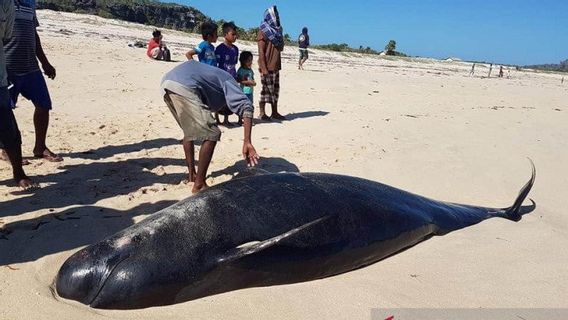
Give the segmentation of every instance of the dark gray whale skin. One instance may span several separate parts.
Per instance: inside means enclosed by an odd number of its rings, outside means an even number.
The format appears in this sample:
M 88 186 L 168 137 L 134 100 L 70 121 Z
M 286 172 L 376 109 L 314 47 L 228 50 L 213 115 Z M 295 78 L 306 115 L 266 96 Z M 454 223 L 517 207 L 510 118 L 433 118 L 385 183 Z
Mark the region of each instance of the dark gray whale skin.
M 533 165 L 532 177 L 522 189 L 512 207 L 501 209 L 489 208 L 436 201 L 379 183 L 354 177 L 317 173 L 290 173 L 266 174 L 232 180 L 215 186 L 179 202 L 112 236 L 75 253 L 63 264 L 54 282 L 54 289 L 60 297 L 75 300 L 95 308 L 114 309 L 130 309 L 172 304 L 237 289 L 300 282 L 331 276 L 369 265 L 412 246 L 435 235 L 440 235 L 472 225 L 494 216 L 517 221 L 521 219 L 521 206 L 534 182 L 535 170 Z

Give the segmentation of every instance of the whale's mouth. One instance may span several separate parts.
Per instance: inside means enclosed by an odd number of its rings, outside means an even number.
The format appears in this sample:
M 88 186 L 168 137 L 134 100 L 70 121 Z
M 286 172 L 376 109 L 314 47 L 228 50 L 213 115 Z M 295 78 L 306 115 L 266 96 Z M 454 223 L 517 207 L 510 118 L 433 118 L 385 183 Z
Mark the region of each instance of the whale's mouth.
M 129 255 L 122 257 L 118 256 L 114 258 L 96 261 L 92 261 L 92 259 L 82 259 L 81 255 L 69 259 L 61 268 L 55 280 L 55 291 L 58 296 L 62 298 L 77 301 L 87 305 L 94 303 L 104 287 L 107 281 L 117 267 L 123 262 L 129 258 Z
M 106 283 L 111 276 L 114 272 L 117 267 L 130 257 L 131 256 L 126 256 L 117 262 L 108 272 L 104 277 L 104 278 L 98 287 L 98 289 L 89 302 L 85 302 L 85 304 L 87 304 L 95 308 L 97 299 L 104 288 Z

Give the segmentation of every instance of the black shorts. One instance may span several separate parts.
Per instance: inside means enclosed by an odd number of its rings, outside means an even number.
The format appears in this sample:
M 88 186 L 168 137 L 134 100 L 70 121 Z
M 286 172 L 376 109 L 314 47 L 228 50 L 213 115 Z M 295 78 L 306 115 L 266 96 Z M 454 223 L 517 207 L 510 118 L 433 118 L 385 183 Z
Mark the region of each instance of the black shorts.
M 18 128 L 16 120 L 13 113 L 10 97 L 7 87 L 0 87 L 0 148 L 7 149 L 13 148 L 21 145 L 21 137 L 20 132 Z

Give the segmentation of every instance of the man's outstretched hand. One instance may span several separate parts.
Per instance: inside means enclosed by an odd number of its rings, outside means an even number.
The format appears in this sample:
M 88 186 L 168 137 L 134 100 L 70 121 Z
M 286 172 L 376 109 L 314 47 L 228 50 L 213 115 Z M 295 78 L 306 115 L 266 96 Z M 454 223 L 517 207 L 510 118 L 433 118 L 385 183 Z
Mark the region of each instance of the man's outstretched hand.
M 251 143 L 244 143 L 243 146 L 243 151 L 242 149 L 243 156 L 249 167 L 252 167 L 258 164 L 258 161 L 260 157 L 257 153 L 254 147 Z

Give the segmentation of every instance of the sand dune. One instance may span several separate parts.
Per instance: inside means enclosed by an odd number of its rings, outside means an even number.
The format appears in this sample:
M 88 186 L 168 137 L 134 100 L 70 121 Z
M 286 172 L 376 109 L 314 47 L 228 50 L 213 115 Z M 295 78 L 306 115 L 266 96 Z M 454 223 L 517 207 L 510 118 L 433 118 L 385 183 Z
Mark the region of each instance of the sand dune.
M 560 84 L 560 74 L 511 71 L 511 79 L 485 78 L 487 66 L 476 66 L 477 77 L 467 77 L 471 64 L 420 58 L 398 59 L 312 50 L 304 72 L 296 70 L 297 49 L 285 49 L 280 109 L 290 120 L 280 123 L 258 123 L 253 130 L 253 142 L 262 157 L 261 168 L 270 171 L 317 171 L 352 175 L 378 181 L 436 199 L 497 207 L 509 206 L 531 172 L 526 156 L 534 160 L 537 168 L 537 182 L 530 196 L 537 202 L 537 209 L 518 223 L 496 219 L 441 237 L 436 237 L 402 253 L 361 270 L 326 279 L 299 284 L 241 290 L 166 307 L 132 311 L 102 311 L 55 299 L 49 287 L 62 262 L 78 249 L 126 227 L 190 194 L 180 143 L 181 132 L 159 95 L 159 79 L 176 64 L 155 62 L 145 57 L 145 49 L 128 47 L 128 43 L 149 38 L 151 27 L 85 15 L 39 11 L 40 33 L 46 53 L 57 70 L 57 79 L 48 82 L 54 104 L 47 145 L 66 158 L 61 164 L 32 159 L 26 171 L 43 186 L 34 194 L 20 194 L 12 184 L 9 165 L 0 163 L 0 319 L 216 319 L 239 318 L 276 319 L 304 318 L 317 319 L 369 319 L 372 308 L 415 307 L 453 308 L 530 307 L 568 307 L 564 297 L 568 296 L 568 218 L 566 214 L 568 187 L 568 130 L 568 83 Z M 224 134 L 211 164 L 208 182 L 213 185 L 229 180 L 246 168 L 240 156 L 242 128 L 222 128 Z M 24 155 L 31 156 L 34 139 L 31 104 L 21 99 L 15 112 L 22 130 Z M 164 35 L 175 60 L 183 61 L 185 51 L 199 42 L 198 36 L 165 29 Z M 238 47 L 256 52 L 256 44 L 239 41 Z

